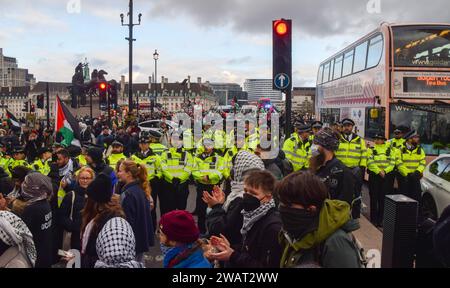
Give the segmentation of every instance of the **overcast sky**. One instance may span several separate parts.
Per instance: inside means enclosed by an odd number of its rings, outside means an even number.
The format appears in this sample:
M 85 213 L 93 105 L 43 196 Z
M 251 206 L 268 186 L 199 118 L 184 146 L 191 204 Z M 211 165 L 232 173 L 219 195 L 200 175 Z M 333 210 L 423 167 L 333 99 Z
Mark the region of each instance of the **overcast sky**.
M 160 55 L 158 62 L 158 79 L 163 75 L 171 82 L 182 81 L 188 74 L 194 79 L 200 77 L 211 82 L 235 82 L 241 84 L 248 78 L 271 78 L 272 63 L 271 30 L 272 20 L 280 18 L 293 19 L 293 86 L 314 86 L 318 65 L 323 60 L 377 27 L 382 22 L 430 22 L 450 23 L 449 0 L 408 1 L 404 0 L 222 0 L 134 0 L 136 22 L 138 13 L 142 13 L 142 26 L 135 26 L 134 81 L 147 82 L 154 69 L 153 51 L 157 48 Z M 128 29 L 120 24 L 120 13 L 128 13 L 128 0 L 0 0 L 0 45 L 5 55 L 18 58 L 20 67 L 29 69 L 39 81 L 61 81 L 70 82 L 76 64 L 87 57 L 91 68 L 103 69 L 109 72 L 108 79 L 120 79 L 120 75 L 128 75 L 128 42 L 123 38 L 128 36 Z

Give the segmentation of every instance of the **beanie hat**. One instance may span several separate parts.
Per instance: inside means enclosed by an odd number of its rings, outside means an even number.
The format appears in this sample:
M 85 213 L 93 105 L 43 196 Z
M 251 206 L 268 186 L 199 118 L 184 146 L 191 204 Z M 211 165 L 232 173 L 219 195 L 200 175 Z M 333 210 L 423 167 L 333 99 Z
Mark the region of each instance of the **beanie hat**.
M 160 224 L 160 229 L 167 237 L 170 240 L 183 243 L 193 243 L 198 239 L 200 234 L 197 226 L 192 215 L 189 212 L 180 210 L 175 210 L 165 214 L 161 217 Z
M 94 147 L 92 147 L 88 149 L 87 155 L 92 158 L 92 159 L 94 163 L 98 163 L 102 161 L 103 157 L 103 153 L 102 149 Z
M 99 173 L 86 189 L 86 195 L 93 200 L 98 203 L 108 203 L 111 199 L 113 193 L 112 188 L 112 182 L 111 178 L 107 175 L 103 173 Z
M 339 135 L 334 131 L 329 128 L 325 128 L 316 134 L 313 141 L 314 144 L 319 145 L 326 149 L 331 151 L 335 151 L 338 150 L 339 144 Z

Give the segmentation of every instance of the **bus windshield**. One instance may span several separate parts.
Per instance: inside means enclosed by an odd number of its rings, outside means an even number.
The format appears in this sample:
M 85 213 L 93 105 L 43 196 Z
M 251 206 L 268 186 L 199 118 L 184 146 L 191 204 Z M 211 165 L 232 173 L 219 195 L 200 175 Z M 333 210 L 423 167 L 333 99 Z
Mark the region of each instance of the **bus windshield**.
M 450 58 L 449 54 L 450 48 L 450 26 L 438 27 L 434 26 L 428 27 L 407 26 L 403 27 L 393 27 L 394 45 L 394 62 L 395 66 L 404 67 L 450 67 Z

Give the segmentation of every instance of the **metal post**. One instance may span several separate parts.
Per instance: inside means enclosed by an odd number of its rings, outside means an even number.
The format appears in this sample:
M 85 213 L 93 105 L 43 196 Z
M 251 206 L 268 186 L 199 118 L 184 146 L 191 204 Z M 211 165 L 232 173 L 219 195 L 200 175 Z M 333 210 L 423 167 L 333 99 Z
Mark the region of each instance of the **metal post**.
M 133 66 L 132 68 L 133 62 L 133 41 L 136 41 L 136 39 L 133 39 L 133 27 L 137 25 L 140 25 L 142 14 L 139 14 L 138 17 L 139 23 L 135 24 L 134 22 L 133 24 L 133 0 L 129 0 L 129 10 L 128 14 L 129 18 L 129 23 L 124 25 L 123 21 L 124 15 L 122 14 L 120 15 L 122 24 L 122 26 L 128 26 L 129 28 L 129 37 L 124 39 L 129 40 L 129 84 L 128 91 L 129 109 L 129 113 L 131 113 L 133 109 L 133 81 L 132 77 L 133 71 L 132 72 Z
M 46 100 L 47 104 L 46 108 L 47 120 L 47 129 L 50 129 L 50 99 L 49 93 L 50 95 L 49 88 L 49 82 L 47 82 L 46 85 Z
M 90 94 L 90 117 L 92 121 L 93 118 L 93 104 L 92 93 L 88 93 Z
M 136 115 L 138 119 L 139 116 L 139 95 L 140 91 L 137 91 L 136 96 L 136 110 L 137 114 Z
M 129 57 L 129 84 L 128 88 L 129 98 L 129 109 L 130 113 L 132 112 L 133 108 L 133 84 L 132 86 L 133 81 L 132 77 L 133 71 L 132 72 L 133 58 L 133 7 L 133 0 L 130 0 L 129 5 Z
M 108 120 L 108 124 L 111 129 L 112 126 L 111 120 L 110 101 L 110 97 L 109 92 L 108 90 L 110 89 L 106 89 L 105 93 L 106 93 L 107 104 Z
M 285 91 L 286 97 L 286 104 L 285 123 L 285 139 L 287 139 L 290 135 L 292 133 L 291 122 L 291 116 L 292 104 L 291 89 L 290 87 Z

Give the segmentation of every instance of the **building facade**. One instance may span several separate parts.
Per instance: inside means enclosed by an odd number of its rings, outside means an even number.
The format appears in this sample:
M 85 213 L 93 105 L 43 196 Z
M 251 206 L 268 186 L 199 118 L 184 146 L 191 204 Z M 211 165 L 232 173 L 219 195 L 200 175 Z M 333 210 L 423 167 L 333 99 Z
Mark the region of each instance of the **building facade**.
M 248 95 L 247 92 L 243 91 L 241 85 L 234 83 L 207 83 L 208 86 L 212 88 L 213 92 L 218 100 L 220 105 L 231 105 L 232 100 L 235 98 L 240 105 L 246 104 Z
M 244 89 L 248 94 L 248 103 L 257 102 L 261 98 L 268 98 L 272 100 L 279 101 L 282 99 L 282 95 L 281 91 L 275 90 L 272 89 L 272 79 L 246 79 L 244 83 Z
M 167 78 L 162 75 L 161 82 L 155 85 L 150 79 L 148 83 L 139 83 L 133 84 L 133 102 L 136 103 L 137 98 L 138 100 L 140 110 L 144 112 L 150 112 L 151 104 L 151 100 L 156 98 L 156 103 L 161 105 L 165 109 L 171 112 L 179 112 L 183 110 L 183 107 L 189 103 L 202 106 L 204 110 L 208 110 L 212 107 L 217 106 L 219 102 L 214 94 L 213 90 L 206 84 L 200 82 L 194 83 L 190 83 L 190 77 L 183 83 L 169 83 Z M 121 78 L 119 97 L 118 102 L 119 106 L 128 106 L 128 83 L 125 83 L 125 77 Z
M 23 69 L 18 67 L 18 63 L 16 58 L 4 56 L 2 47 L 0 50 L 0 87 L 23 87 L 30 86 L 34 85 L 36 81 L 33 75 L 28 73 L 28 69 Z
M 298 112 L 304 115 L 308 114 L 310 115 L 314 114 L 314 108 L 315 94 L 316 88 L 314 87 L 294 87 L 292 93 L 292 109 L 293 111 Z

